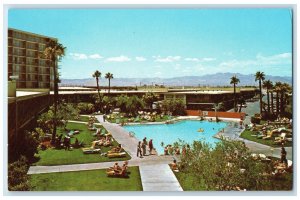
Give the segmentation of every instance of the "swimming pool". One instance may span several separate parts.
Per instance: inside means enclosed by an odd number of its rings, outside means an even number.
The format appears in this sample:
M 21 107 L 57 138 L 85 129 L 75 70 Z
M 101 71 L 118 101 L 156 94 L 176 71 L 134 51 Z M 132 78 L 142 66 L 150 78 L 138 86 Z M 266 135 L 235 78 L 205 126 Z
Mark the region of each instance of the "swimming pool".
M 173 124 L 166 124 L 148 125 L 144 124 L 138 125 L 128 125 L 123 127 L 128 131 L 132 131 L 137 139 L 141 140 L 146 136 L 148 141 L 153 138 L 154 149 L 155 147 L 158 153 L 159 154 L 163 154 L 163 148 L 161 145 L 162 141 L 165 145 L 172 144 L 180 139 L 186 142 L 191 144 L 194 140 L 204 140 L 209 143 L 213 144 L 220 140 L 213 137 L 219 131 L 227 126 L 227 123 L 223 122 L 210 122 L 206 121 L 186 120 L 182 120 L 184 121 L 177 122 Z M 202 129 L 203 132 L 199 132 L 199 129 Z

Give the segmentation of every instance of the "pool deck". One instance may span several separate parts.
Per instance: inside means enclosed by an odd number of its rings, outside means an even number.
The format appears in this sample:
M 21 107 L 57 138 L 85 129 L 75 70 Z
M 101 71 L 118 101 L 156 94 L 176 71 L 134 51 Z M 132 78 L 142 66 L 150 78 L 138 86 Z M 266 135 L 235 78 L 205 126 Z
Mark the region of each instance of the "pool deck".
M 139 166 L 143 188 L 144 191 L 183 191 L 176 177 L 168 165 L 175 159 L 179 160 L 180 159 L 173 156 L 161 156 L 153 155 L 140 158 L 136 156 L 136 148 L 139 140 L 129 135 L 129 132 L 127 131 L 119 125 L 103 121 L 103 115 L 95 115 L 99 122 L 94 124 L 101 125 L 111 133 L 115 139 L 119 142 L 132 158 L 129 162 L 129 166 Z M 268 146 L 239 138 L 239 136 L 243 130 L 238 127 L 233 125 L 240 120 L 224 119 L 224 121 L 233 122 L 223 130 L 225 131 L 214 136 L 218 137 L 223 136 L 223 137 L 234 140 L 243 140 L 251 151 L 257 153 L 262 153 L 276 157 L 280 157 L 280 148 L 272 148 Z M 48 173 L 61 172 L 78 171 L 89 170 L 104 169 L 113 166 L 114 162 L 89 163 L 83 164 L 62 165 L 56 166 L 31 166 L 29 169 L 28 174 L 35 174 Z M 292 160 L 292 147 L 286 147 L 287 155 L 287 159 Z M 200 119 L 197 117 L 179 117 L 174 120 L 194 119 Z M 86 122 L 70 121 L 71 122 L 82 123 L 86 124 Z M 150 123 L 153 124 L 160 124 L 165 122 L 160 122 L 158 123 Z

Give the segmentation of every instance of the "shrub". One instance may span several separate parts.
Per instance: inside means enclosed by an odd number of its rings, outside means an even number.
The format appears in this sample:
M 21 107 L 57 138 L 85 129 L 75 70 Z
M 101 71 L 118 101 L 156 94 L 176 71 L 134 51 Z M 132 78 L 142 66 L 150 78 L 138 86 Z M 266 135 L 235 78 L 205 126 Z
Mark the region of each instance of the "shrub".
M 27 174 L 28 169 L 28 165 L 26 157 L 22 156 L 21 155 L 20 159 L 15 162 L 9 164 L 8 169 L 8 190 L 11 191 L 29 191 L 31 187 L 30 186 L 29 181 L 29 177 Z
M 79 109 L 79 113 L 82 114 L 91 114 L 93 113 L 95 109 L 94 110 L 94 105 L 90 103 L 78 103 L 77 108 Z

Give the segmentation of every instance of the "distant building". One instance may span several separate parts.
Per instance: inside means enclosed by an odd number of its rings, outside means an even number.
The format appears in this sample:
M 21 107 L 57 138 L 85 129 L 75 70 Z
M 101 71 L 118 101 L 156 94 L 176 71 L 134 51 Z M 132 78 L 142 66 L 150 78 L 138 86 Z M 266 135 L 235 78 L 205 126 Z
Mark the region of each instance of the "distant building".
M 51 40 L 55 41 L 58 39 L 49 37 L 10 28 L 8 30 L 8 80 L 11 75 L 19 77 L 16 84 L 16 88 L 53 88 L 53 67 L 54 63 L 47 59 L 42 58 L 41 55 L 46 47 L 46 44 Z

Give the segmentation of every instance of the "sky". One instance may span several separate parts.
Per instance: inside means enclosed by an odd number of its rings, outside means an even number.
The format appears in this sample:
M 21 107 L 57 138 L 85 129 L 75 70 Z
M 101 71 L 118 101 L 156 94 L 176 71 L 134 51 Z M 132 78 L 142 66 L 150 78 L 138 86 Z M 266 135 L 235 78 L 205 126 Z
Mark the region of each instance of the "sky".
M 10 9 L 8 15 L 8 27 L 57 38 L 67 48 L 66 53 L 60 64 L 60 73 L 62 79 L 73 79 L 90 78 L 95 70 L 102 72 L 102 77 L 108 72 L 113 73 L 115 78 L 149 78 L 153 77 L 166 78 L 185 76 L 201 76 L 207 74 L 233 72 L 231 73 L 253 74 L 257 71 L 263 71 L 266 75 L 283 76 L 292 76 L 292 14 L 290 9 L 271 8 L 235 9 L 222 9 L 217 9 Z

